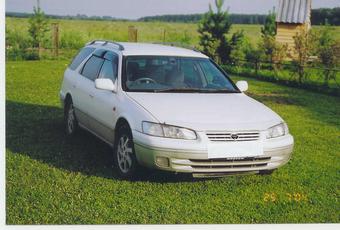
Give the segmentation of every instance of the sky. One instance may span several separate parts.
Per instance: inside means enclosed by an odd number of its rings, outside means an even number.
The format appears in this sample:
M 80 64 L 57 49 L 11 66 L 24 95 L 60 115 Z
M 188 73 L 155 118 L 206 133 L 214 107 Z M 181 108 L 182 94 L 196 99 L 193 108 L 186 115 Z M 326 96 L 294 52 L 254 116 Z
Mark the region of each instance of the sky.
M 111 16 L 116 18 L 137 19 L 144 16 L 150 16 L 168 14 L 185 14 L 202 13 L 208 11 L 208 3 L 214 3 L 214 0 L 40 0 L 40 5 L 46 14 L 63 15 L 70 15 L 85 14 L 89 16 Z M 229 8 L 229 13 L 258 14 L 265 14 L 274 7 L 278 5 L 278 0 L 225 0 L 225 9 Z M 34 5 L 36 5 L 37 0 L 6 0 L 6 12 L 22 12 L 31 13 Z M 312 8 L 327 8 L 340 7 L 340 0 L 312 0 Z

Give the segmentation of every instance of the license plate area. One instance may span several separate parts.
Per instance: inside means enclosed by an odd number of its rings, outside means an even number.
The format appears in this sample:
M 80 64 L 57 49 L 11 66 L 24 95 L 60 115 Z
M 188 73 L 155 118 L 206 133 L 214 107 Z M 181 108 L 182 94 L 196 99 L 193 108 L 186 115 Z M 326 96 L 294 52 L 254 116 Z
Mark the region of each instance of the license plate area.
M 263 155 L 263 144 L 259 141 L 254 141 L 240 142 L 234 141 L 236 142 L 220 143 L 211 143 L 211 141 L 208 145 L 208 157 L 209 159 L 214 158 L 237 158 L 252 157 L 259 156 Z

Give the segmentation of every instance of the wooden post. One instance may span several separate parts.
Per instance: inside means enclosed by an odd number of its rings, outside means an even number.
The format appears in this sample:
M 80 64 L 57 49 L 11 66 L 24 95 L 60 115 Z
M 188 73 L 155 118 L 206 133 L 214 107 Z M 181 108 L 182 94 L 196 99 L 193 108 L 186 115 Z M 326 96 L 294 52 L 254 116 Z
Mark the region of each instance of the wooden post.
M 138 30 L 133 26 L 129 26 L 128 29 L 128 41 L 131 42 L 137 42 L 138 40 Z
M 163 34 L 163 43 L 165 43 L 166 37 L 166 29 L 164 29 Z
M 53 30 L 52 37 L 53 49 L 53 53 L 54 57 L 58 57 L 59 53 L 59 24 L 57 23 L 52 23 Z

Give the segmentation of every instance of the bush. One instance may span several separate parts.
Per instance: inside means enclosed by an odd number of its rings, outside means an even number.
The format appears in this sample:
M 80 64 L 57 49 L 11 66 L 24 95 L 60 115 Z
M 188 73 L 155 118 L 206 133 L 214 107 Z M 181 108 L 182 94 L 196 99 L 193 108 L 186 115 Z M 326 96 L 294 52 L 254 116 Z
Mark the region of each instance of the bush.
M 27 51 L 32 45 L 32 41 L 30 38 L 15 30 L 12 30 L 6 29 L 6 59 L 9 60 L 25 60 L 28 58 L 32 58 L 33 52 L 29 52 Z M 36 60 L 35 57 L 34 60 Z
M 245 55 L 246 61 L 252 64 L 255 71 L 255 75 L 257 76 L 261 65 L 261 60 L 263 59 L 264 53 L 262 49 L 254 48 L 253 46 L 249 46 L 247 50 L 245 51 Z
M 229 42 L 230 46 L 230 56 L 228 61 L 233 64 L 237 66 L 241 66 L 243 60 L 244 61 L 245 59 L 245 50 L 247 50 L 247 46 L 249 46 L 249 43 L 244 34 L 244 31 L 236 31 L 232 36 Z
M 327 88 L 329 84 L 329 81 L 333 79 L 335 82 L 336 80 L 337 68 L 339 68 L 340 64 L 340 41 L 337 41 L 331 36 L 329 27 L 326 27 L 326 28 L 322 30 L 318 38 L 317 54 L 319 59 L 320 64 L 326 68 L 323 70 L 324 78 L 324 84 Z
M 65 32 L 61 35 L 60 44 L 60 48 L 77 49 L 79 49 L 84 46 L 85 42 L 86 43 L 82 36 L 78 33 L 70 32 Z
M 26 60 L 38 60 L 40 59 L 38 50 L 36 49 L 29 49 L 25 51 L 24 54 L 23 59 Z
M 275 37 L 268 35 L 262 35 L 262 40 L 259 44 L 259 49 L 262 49 L 265 55 L 264 54 L 265 61 L 269 62 L 270 64 L 275 70 L 280 69 L 280 63 L 285 59 L 287 51 L 288 46 L 287 44 L 283 44 L 276 42 Z
M 192 44 L 191 43 L 192 39 L 186 30 L 185 32 L 184 30 L 184 33 L 182 37 L 180 39 L 180 43 L 188 45 Z
M 300 32 L 296 33 L 295 37 L 294 35 L 295 53 L 296 57 L 292 57 L 294 58 L 293 63 L 293 67 L 295 67 L 295 71 L 298 75 L 298 82 L 301 84 L 304 79 L 306 78 L 308 73 L 306 72 L 305 68 L 307 65 L 310 57 L 313 54 L 315 45 L 315 36 L 309 29 L 309 31 L 305 28 Z

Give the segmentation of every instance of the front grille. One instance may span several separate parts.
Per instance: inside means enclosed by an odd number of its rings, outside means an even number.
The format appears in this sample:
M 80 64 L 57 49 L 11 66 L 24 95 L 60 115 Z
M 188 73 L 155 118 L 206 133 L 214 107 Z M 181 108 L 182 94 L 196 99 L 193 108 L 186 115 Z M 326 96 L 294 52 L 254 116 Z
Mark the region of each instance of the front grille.
M 260 170 L 266 168 L 271 161 L 271 157 L 261 156 L 263 157 L 255 157 L 235 158 L 231 158 L 209 159 L 190 159 L 186 160 L 182 159 L 172 159 L 172 165 L 178 168 L 184 167 L 189 167 L 195 172 L 232 172 L 251 171 Z
M 193 168 L 198 169 L 208 169 L 212 168 L 216 169 L 221 168 L 221 169 L 232 168 L 247 168 L 262 167 L 267 166 L 267 163 L 262 163 L 258 164 L 242 165 L 213 165 L 207 166 L 209 165 L 192 166 Z
M 216 159 L 202 160 L 194 159 L 190 159 L 191 163 L 191 167 L 195 168 L 196 169 L 205 169 L 209 168 L 211 169 L 226 168 L 224 169 L 231 168 L 251 168 L 262 167 L 267 166 L 268 162 L 270 161 L 271 157 L 249 157 L 245 158 L 238 158 Z
M 239 141 L 255 141 L 260 139 L 260 133 L 258 132 L 208 132 L 210 133 L 206 133 L 206 134 L 210 141 L 217 142 Z
M 243 161 L 250 162 L 267 161 L 271 159 L 271 157 L 242 157 L 238 158 L 225 158 L 207 159 L 190 159 L 190 161 L 197 163 L 209 163 L 226 162 L 245 162 Z

